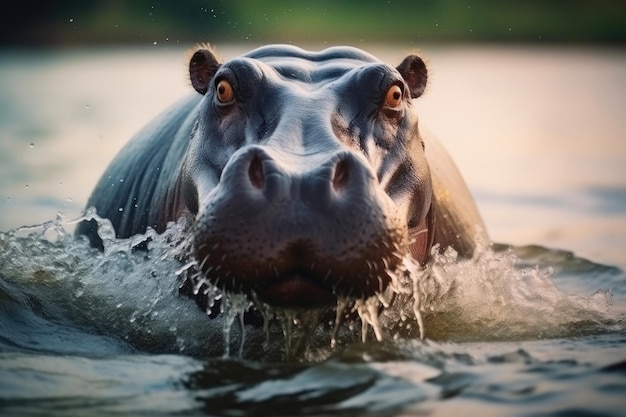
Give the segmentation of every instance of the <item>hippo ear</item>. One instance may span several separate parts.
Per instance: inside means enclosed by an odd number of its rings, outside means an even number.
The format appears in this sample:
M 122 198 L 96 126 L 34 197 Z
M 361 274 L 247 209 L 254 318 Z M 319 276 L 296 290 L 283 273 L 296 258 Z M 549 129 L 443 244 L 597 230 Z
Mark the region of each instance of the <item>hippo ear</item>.
M 424 92 L 427 82 L 427 71 L 426 66 L 422 59 L 415 55 L 410 55 L 405 58 L 400 65 L 396 68 L 400 73 L 408 85 L 409 87 L 412 98 L 420 97 Z
M 196 91 L 203 95 L 208 91 L 208 86 L 210 81 L 220 66 L 220 64 L 212 51 L 205 49 L 198 49 L 193 55 L 190 60 L 189 67 L 190 80 L 192 85 Z

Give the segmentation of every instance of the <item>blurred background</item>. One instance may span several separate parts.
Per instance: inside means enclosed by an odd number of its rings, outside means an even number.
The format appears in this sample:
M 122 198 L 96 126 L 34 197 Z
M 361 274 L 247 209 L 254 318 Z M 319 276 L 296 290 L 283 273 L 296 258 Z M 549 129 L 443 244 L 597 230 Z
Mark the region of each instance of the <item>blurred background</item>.
M 10 11 L 5 10 L 0 27 L 0 43 L 7 45 L 48 46 L 167 42 L 203 42 L 207 40 L 234 42 L 248 40 L 259 42 L 291 41 L 378 42 L 478 42 L 518 42 L 601 43 L 620 44 L 625 41 L 626 2 L 619 0 L 394 0 L 385 1 L 365 0 L 270 1 L 222 0 L 150 1 L 96 0 L 90 1 L 67 0 L 60 2 L 43 2 L 35 7 L 30 2 L 13 2 Z
M 425 95 L 417 101 L 423 128 L 434 132 L 452 154 L 477 201 L 492 238 L 499 242 L 542 245 L 564 248 L 599 261 L 626 267 L 626 52 L 626 0 L 511 0 L 507 1 L 421 0 L 318 0 L 314 2 L 219 0 L 211 1 L 67 0 L 60 2 L 15 2 L 0 15 L 0 231 L 50 220 L 60 211 L 68 220 L 79 216 L 95 183 L 114 155 L 142 126 L 182 96 L 190 92 L 185 59 L 187 51 L 199 42 L 211 42 L 225 60 L 266 42 L 289 43 L 312 49 L 346 43 L 372 52 L 386 62 L 397 65 L 408 52 L 420 51 L 429 65 L 429 84 Z
M 537 42 L 622 44 L 626 39 L 626 2 L 619 0 L 394 0 L 385 1 L 365 0 L 268 1 L 222 0 L 151 1 L 145 0 L 126 1 L 121 0 L 66 0 L 59 2 L 42 2 L 35 7 L 30 2 L 16 2 L 0 16 L 0 43 L 7 45 L 34 46 L 65 46 L 107 44 L 150 44 L 154 42 L 203 42 L 210 38 L 213 42 L 238 42 L 250 40 L 257 42 L 332 42 Z

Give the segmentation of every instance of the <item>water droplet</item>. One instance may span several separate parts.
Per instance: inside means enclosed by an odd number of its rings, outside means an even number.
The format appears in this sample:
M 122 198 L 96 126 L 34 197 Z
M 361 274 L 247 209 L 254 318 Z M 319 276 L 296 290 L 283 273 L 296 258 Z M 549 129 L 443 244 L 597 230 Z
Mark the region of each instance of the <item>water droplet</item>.
M 119 213 L 120 212 L 123 212 L 124 208 L 123 210 L 123 207 L 122 207 L 118 208 Z
M 29 185 L 27 184 L 26 183 L 25 188 L 29 188 Z
M 87 110 L 90 109 L 90 105 L 88 104 L 86 104 L 85 107 Z
M 6 197 L 6 200 L 7 202 L 11 201 L 11 197 Z
M 29 148 L 32 149 L 33 149 L 35 145 L 32 141 L 29 145 Z
M 153 45 L 157 45 L 157 43 L 159 42 L 155 41 L 154 40 Z
M 69 20 L 70 23 L 73 23 L 74 21 L 73 17 L 72 19 L 71 17 Z

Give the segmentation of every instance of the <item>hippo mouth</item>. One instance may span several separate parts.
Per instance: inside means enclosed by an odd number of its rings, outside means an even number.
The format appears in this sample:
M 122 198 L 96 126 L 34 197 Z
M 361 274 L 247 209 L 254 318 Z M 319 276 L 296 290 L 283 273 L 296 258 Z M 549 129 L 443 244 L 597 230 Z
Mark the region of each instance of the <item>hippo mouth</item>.
M 324 285 L 320 279 L 309 274 L 298 271 L 292 271 L 265 283 L 257 287 L 253 290 L 260 299 L 267 303 L 278 307 L 289 308 L 311 308 L 331 305 L 336 303 L 337 298 L 332 289 Z
M 245 246 L 233 249 L 226 240 L 212 238 L 194 246 L 194 252 L 203 280 L 227 292 L 246 294 L 252 298 L 270 306 L 291 309 L 311 309 L 335 306 L 339 299 L 366 299 L 384 290 L 392 280 L 395 270 L 401 266 L 406 241 L 401 229 L 380 238 L 367 241 L 376 243 L 363 247 L 355 254 L 349 252 L 355 248 L 325 250 L 324 245 L 305 240 L 291 242 L 271 251 L 266 247 L 254 252 Z M 263 249 L 271 255 L 261 260 L 258 253 Z

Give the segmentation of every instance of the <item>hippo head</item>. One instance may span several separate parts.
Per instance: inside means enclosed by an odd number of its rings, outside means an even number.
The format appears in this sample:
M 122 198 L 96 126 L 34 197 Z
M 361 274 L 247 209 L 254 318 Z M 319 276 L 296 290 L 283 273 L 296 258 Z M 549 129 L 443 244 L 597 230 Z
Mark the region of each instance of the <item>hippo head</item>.
M 250 294 L 271 305 L 306 308 L 336 303 L 337 298 L 366 298 L 386 288 L 408 254 L 424 264 L 430 243 L 432 185 L 413 101 L 424 92 L 428 72 L 419 56 L 408 56 L 395 68 L 360 50 L 348 47 L 333 48 L 311 53 L 291 46 L 262 47 L 222 64 L 210 49 L 199 48 L 191 57 L 189 66 L 191 82 L 196 91 L 203 95 L 183 171 L 198 212 L 192 233 L 194 255 L 206 279 L 223 289 Z

